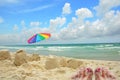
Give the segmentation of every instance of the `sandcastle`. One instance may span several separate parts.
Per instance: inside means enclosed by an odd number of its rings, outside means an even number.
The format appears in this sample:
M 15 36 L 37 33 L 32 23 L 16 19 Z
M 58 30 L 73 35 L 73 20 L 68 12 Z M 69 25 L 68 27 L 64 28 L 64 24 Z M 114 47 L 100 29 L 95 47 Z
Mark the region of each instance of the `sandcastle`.
M 11 59 L 11 56 L 9 51 L 7 50 L 1 50 L 0 53 L 0 60 Z

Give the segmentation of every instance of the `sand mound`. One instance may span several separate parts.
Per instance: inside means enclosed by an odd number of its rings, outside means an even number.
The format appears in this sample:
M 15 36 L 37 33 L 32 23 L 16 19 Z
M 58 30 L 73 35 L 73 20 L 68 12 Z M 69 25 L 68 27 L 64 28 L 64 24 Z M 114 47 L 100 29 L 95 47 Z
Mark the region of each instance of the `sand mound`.
M 24 63 L 27 63 L 27 58 L 26 53 L 22 50 L 20 50 L 16 52 L 15 57 L 14 64 L 17 66 L 19 66 Z
M 32 54 L 32 56 L 29 56 L 28 61 L 39 61 L 40 60 L 40 56 L 37 54 Z
M 67 67 L 76 69 L 77 68 L 81 66 L 82 64 L 83 66 L 83 62 L 79 60 L 71 59 L 67 61 Z
M 11 59 L 11 56 L 9 51 L 7 50 L 0 50 L 0 60 Z
M 57 58 L 53 57 L 49 57 L 49 59 L 48 57 L 45 63 L 45 68 L 48 69 L 52 69 L 60 67 L 59 60 L 58 62 Z

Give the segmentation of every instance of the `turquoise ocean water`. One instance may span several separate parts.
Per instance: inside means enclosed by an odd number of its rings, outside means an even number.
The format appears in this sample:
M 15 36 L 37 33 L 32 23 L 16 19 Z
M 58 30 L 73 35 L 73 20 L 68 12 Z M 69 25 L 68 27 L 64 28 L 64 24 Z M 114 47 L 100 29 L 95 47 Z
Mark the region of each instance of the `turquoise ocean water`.
M 106 60 L 111 60 L 120 61 L 120 43 L 98 43 L 96 44 L 44 44 L 40 45 L 42 44 L 36 45 L 14 45 L 4 46 L 0 46 L 0 50 L 4 49 L 8 49 L 9 51 L 14 52 L 20 49 L 22 49 L 26 51 L 26 52 L 31 54 L 35 53 L 45 55 L 55 55 L 60 56 L 71 57 L 75 58 L 88 59 Z

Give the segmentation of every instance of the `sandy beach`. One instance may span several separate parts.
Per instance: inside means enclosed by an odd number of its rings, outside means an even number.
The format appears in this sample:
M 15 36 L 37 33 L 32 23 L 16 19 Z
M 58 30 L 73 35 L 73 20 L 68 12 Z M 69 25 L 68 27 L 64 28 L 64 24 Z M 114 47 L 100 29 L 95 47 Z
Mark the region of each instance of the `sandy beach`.
M 72 80 L 70 79 L 73 74 L 75 74 L 78 69 L 84 67 L 91 67 L 93 70 L 98 67 L 105 67 L 107 68 L 116 76 L 117 80 L 120 80 L 120 61 L 108 61 L 98 60 L 94 60 L 78 59 L 65 57 L 61 57 L 53 55 L 43 56 L 44 55 L 39 55 L 36 53 L 31 54 L 27 53 L 23 50 L 19 50 L 15 52 L 11 52 L 7 50 L 0 50 L 0 80 Z M 93 80 L 94 80 L 94 76 L 93 75 Z

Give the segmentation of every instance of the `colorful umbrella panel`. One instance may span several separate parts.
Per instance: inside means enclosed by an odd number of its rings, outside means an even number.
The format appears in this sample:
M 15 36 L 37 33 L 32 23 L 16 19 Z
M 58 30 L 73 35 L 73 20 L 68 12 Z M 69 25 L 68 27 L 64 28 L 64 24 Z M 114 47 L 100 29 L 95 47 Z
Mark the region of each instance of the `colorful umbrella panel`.
M 37 34 L 33 35 L 30 39 L 29 38 L 27 42 L 29 43 L 33 43 L 38 42 L 42 40 L 48 39 L 50 36 L 51 38 L 51 34 L 49 33 L 39 33 L 41 34 Z

